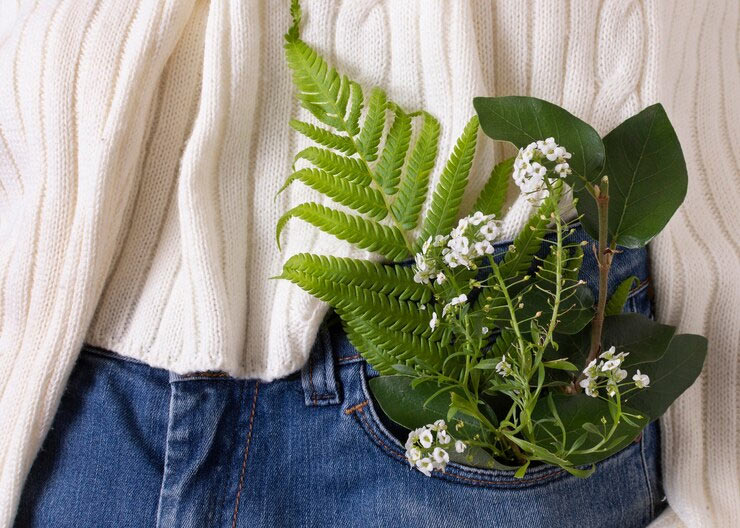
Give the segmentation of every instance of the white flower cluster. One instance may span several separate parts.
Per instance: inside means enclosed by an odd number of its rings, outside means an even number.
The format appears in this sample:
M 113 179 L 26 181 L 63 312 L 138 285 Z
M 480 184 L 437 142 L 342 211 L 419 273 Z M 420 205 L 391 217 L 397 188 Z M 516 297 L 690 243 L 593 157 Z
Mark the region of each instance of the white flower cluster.
M 485 215 L 480 211 L 459 220 L 457 227 L 453 229 L 449 235 L 437 235 L 426 240 L 420 253 L 415 254 L 415 272 L 414 280 L 419 283 L 429 283 L 432 279 L 442 284 L 447 278 L 442 270 L 446 267 L 453 268 L 461 266 L 474 270 L 476 266 L 474 260 L 494 252 L 493 242 L 500 234 L 500 229 L 494 215 Z
M 614 346 L 612 346 L 597 358 L 591 361 L 587 367 L 583 371 L 586 376 L 580 383 L 580 385 L 588 396 L 598 397 L 598 389 L 602 386 L 604 381 L 607 394 L 609 397 L 613 397 L 617 394 L 618 388 L 618 384 L 624 380 L 628 375 L 627 371 L 620 368 L 621 365 L 628 353 L 622 352 L 617 354 Z M 642 374 L 639 369 L 632 378 L 637 388 L 641 389 L 649 386 L 650 380 L 646 374 Z
M 510 375 L 512 373 L 512 369 L 506 358 L 505 353 L 495 367 L 496 372 L 503 377 Z
M 461 440 L 454 441 L 447 430 L 447 425 L 444 420 L 438 420 L 431 424 L 415 430 L 410 433 L 405 445 L 406 451 L 405 456 L 411 467 L 415 467 L 426 476 L 430 476 L 433 470 L 445 471 L 446 466 L 450 459 L 448 450 L 453 446 L 457 453 L 463 453 L 468 446 Z
M 513 178 L 517 186 L 526 194 L 538 193 L 539 197 L 546 196 L 545 179 L 550 171 L 554 177 L 564 178 L 572 172 L 567 161 L 572 155 L 555 142 L 554 138 L 550 137 L 543 141 L 541 140 L 531 143 L 527 147 L 520 149 L 514 163 Z

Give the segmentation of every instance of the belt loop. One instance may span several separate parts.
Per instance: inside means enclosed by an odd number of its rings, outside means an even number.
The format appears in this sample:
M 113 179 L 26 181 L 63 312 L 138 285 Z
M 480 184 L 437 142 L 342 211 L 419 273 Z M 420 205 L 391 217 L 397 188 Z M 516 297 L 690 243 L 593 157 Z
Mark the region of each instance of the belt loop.
M 339 404 L 340 401 L 334 354 L 330 332 L 327 325 L 328 317 L 320 326 L 316 340 L 309 355 L 308 363 L 302 368 L 301 377 L 306 406 L 321 406 Z

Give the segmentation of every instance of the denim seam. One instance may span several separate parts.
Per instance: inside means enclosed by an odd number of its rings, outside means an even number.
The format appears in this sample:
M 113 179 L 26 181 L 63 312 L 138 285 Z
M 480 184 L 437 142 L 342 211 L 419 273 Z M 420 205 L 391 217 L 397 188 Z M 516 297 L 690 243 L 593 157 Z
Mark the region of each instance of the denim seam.
M 524 478 L 517 481 L 501 481 L 477 479 L 447 472 L 440 472 L 434 469 L 433 473 L 435 477 L 445 480 L 457 480 L 474 485 L 481 486 L 495 486 L 513 488 L 527 487 L 535 482 L 549 480 L 559 476 L 565 472 L 562 470 L 555 470 L 533 478 L 526 479 Z M 368 418 L 365 416 L 364 407 L 369 402 L 364 402 L 352 408 L 346 410 L 347 414 L 353 415 L 365 432 L 370 435 L 376 445 L 380 446 L 388 455 L 400 461 L 406 462 L 405 456 L 386 444 L 373 429 L 373 427 Z
M 233 515 L 232 528 L 235 528 L 237 522 L 240 503 L 240 498 L 245 478 L 249 449 L 251 441 L 254 419 L 259 389 L 259 382 L 255 382 L 255 386 L 251 412 L 250 412 L 248 432 L 245 443 L 244 452 L 238 487 L 235 502 L 235 506 Z
M 640 445 L 640 450 L 643 472 L 648 492 L 649 502 L 650 503 L 649 510 L 650 517 L 649 521 L 653 520 L 655 516 L 655 507 L 654 494 L 650 479 L 645 451 L 645 437 L 644 432 L 641 434 Z
M 222 493 L 222 498 L 219 513 L 219 524 L 222 524 L 223 517 L 225 510 L 226 498 L 228 494 L 228 489 L 226 485 L 224 485 Z M 245 403 L 246 392 L 247 382 L 241 384 L 238 401 L 239 401 L 239 408 L 243 408 Z M 239 431 L 238 421 L 237 419 L 234 429 L 234 437 L 236 438 Z

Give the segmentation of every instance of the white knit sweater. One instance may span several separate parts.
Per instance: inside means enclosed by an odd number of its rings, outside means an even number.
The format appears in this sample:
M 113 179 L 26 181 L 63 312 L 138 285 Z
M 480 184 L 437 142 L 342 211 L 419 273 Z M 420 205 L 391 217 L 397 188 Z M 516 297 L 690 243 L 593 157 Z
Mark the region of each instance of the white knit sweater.
M 282 255 L 273 240 L 276 220 L 288 207 L 316 196 L 298 184 L 274 199 L 303 140 L 286 125 L 292 117 L 306 117 L 296 103 L 282 53 L 282 34 L 290 23 L 284 3 L 265 0 L 59 0 L 19 2 L 0 0 L 0 526 L 9 526 L 26 475 L 54 415 L 67 378 L 84 341 L 178 372 L 218 369 L 239 376 L 274 379 L 302 367 L 326 307 L 285 281 L 270 281 L 288 255 L 301 251 L 347 253 L 346 246 L 297 221 L 290 226 Z M 472 96 L 530 94 L 561 104 L 604 133 L 645 106 L 660 100 L 667 109 L 684 147 L 691 179 L 686 204 L 651 247 L 659 319 L 709 337 L 710 348 L 704 375 L 663 418 L 665 484 L 672 509 L 656 523 L 661 526 L 740 526 L 740 455 L 738 448 L 740 304 L 740 245 L 736 236 L 740 161 L 733 142 L 740 134 L 737 0 L 685 1 L 456 1 L 304 0 L 304 38 L 345 72 L 367 86 L 378 85 L 408 109 L 423 108 L 435 114 L 443 125 L 440 158 L 446 157 L 472 111 Z M 481 138 L 467 205 L 502 149 Z M 517 201 L 504 222 L 508 236 L 516 232 L 529 210 Z

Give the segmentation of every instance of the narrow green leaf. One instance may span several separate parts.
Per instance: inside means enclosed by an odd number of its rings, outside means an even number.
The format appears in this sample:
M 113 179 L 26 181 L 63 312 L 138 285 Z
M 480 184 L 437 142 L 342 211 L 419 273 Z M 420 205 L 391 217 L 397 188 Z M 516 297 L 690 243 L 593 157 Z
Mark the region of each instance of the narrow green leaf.
M 360 131 L 357 142 L 360 153 L 366 161 L 374 161 L 377 157 L 378 148 L 385 125 L 386 117 L 387 102 L 385 93 L 380 88 L 374 88 L 371 93 L 368 102 L 368 108 L 362 129 Z
M 439 234 L 446 234 L 453 228 L 458 215 L 460 203 L 467 183 L 476 148 L 478 127 L 478 117 L 473 117 L 466 125 L 454 148 L 452 153 L 446 164 L 434 193 L 430 207 L 425 219 L 421 233 L 416 243 L 420 247 L 427 238 Z
M 388 132 L 382 153 L 375 168 L 378 183 L 385 194 L 392 195 L 397 192 L 401 174 L 401 170 L 405 160 L 409 145 L 412 130 L 411 123 L 411 118 L 396 106 L 395 110 L 394 119 Z
M 302 253 L 291 256 L 285 263 L 283 267 L 284 276 L 293 272 L 308 273 L 333 283 L 363 288 L 403 300 L 417 301 L 426 304 L 431 298 L 432 290 L 428 286 L 418 283 L 413 280 L 414 273 L 411 267 L 386 265 L 379 262 L 306 253 Z
M 629 296 L 632 285 L 636 280 L 639 284 L 639 278 L 635 276 L 631 276 L 620 283 L 606 304 L 605 314 L 606 316 L 617 315 L 622 313 L 627 300 Z
M 351 82 L 351 104 L 347 119 L 347 131 L 352 136 L 356 136 L 360 132 L 359 121 L 363 106 L 363 93 L 359 84 L 355 82 Z
M 420 132 L 410 155 L 398 195 L 391 208 L 395 217 L 403 228 L 409 230 L 416 228 L 419 219 L 419 215 L 428 191 L 429 181 L 429 176 L 436 160 L 440 129 L 439 122 L 430 114 L 423 112 L 423 119 Z
M 350 155 L 356 153 L 355 147 L 352 141 L 349 137 L 337 134 L 325 129 L 306 122 L 295 120 L 290 120 L 290 126 L 310 139 L 323 146 L 337 150 Z
M 576 365 L 564 359 L 560 359 L 556 360 L 544 361 L 543 364 L 545 367 L 553 369 L 571 371 L 578 371 L 579 369 Z
M 330 174 L 343 178 L 352 183 L 368 187 L 373 179 L 366 165 L 359 159 L 338 154 L 329 150 L 312 146 L 304 149 L 295 156 L 295 160 L 304 159 L 310 162 L 318 168 Z
M 388 213 L 383 196 L 379 190 L 370 187 L 358 185 L 332 175 L 322 170 L 306 168 L 295 172 L 290 176 L 283 188 L 287 187 L 292 181 L 299 180 L 312 188 L 329 197 L 338 203 L 346 206 L 377 220 L 382 220 Z
M 379 253 L 392 261 L 400 261 L 408 256 L 409 252 L 401 232 L 396 228 L 387 226 L 368 220 L 356 215 L 352 215 L 332 209 L 317 203 L 309 202 L 298 205 L 290 210 L 281 217 L 277 223 L 276 236 L 279 245 L 280 234 L 289 220 L 294 217 L 298 217 L 320 229 L 341 239 L 349 242 L 360 248 Z
M 473 207 L 473 211 L 480 211 L 486 214 L 493 214 L 499 219 L 502 214 L 502 209 L 505 202 L 507 193 L 512 176 L 514 157 L 505 160 L 494 166 L 487 182 L 481 191 Z

